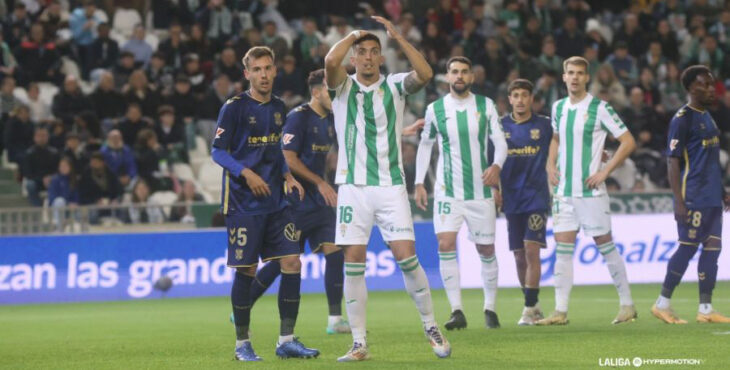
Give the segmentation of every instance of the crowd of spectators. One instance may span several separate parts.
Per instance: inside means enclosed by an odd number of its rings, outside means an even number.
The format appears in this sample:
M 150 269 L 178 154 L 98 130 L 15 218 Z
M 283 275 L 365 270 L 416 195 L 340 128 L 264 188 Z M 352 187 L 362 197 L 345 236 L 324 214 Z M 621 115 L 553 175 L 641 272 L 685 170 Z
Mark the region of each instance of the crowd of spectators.
M 447 58 L 463 54 L 474 62 L 475 81 L 471 90 L 494 99 L 501 115 L 509 112 L 505 86 L 516 77 L 527 78 L 536 83 L 534 112 L 549 115 L 552 103 L 567 95 L 562 79 L 562 60 L 578 54 L 590 60 L 590 93 L 611 103 L 637 139 L 638 149 L 610 182 L 613 191 L 642 191 L 668 187 L 664 154 L 668 121 L 687 98 L 678 79 L 684 67 L 699 63 L 709 66 L 717 78 L 718 104 L 710 111 L 722 131 L 723 165 L 726 169 L 730 109 L 730 0 L 620 0 L 616 1 L 548 0 L 380 0 L 360 1 L 302 0 L 0 0 L 0 114 L 0 152 L 6 151 L 7 160 L 16 164 L 31 204 L 41 206 L 46 196 L 49 206 L 100 204 L 142 204 L 122 217 L 128 221 L 190 220 L 190 210 L 185 207 L 162 213 L 143 205 L 153 192 L 171 191 L 187 202 L 203 199 L 196 181 L 179 179 L 171 167 L 177 163 L 188 163 L 198 135 L 208 142 L 213 138 L 218 109 L 230 97 L 247 89 L 241 58 L 251 46 L 266 45 L 275 50 L 278 71 L 273 90 L 290 108 L 308 100 L 305 75 L 321 67 L 329 47 L 355 29 L 375 30 L 383 43 L 384 73 L 408 71 L 408 60 L 370 15 L 385 15 L 425 56 L 437 75 L 424 90 L 408 97 L 405 125 L 423 116 L 426 104 L 449 92 L 444 73 Z M 413 183 L 417 137 L 404 138 L 403 155 L 407 183 Z

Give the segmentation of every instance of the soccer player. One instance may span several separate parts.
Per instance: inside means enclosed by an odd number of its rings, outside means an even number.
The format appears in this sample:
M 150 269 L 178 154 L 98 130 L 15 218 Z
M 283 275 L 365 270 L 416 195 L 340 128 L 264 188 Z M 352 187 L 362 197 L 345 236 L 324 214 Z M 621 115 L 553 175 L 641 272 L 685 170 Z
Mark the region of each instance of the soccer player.
M 396 41 L 413 67 L 411 73 L 381 75 L 379 68 L 384 62 L 378 37 L 363 30 L 354 31 L 331 48 L 325 59 L 325 77 L 333 100 L 332 104 L 339 147 L 336 181 L 340 185 L 338 191 L 336 244 L 345 248 L 345 272 L 344 295 L 353 337 L 353 347 L 337 360 L 342 362 L 366 360 L 369 356 L 366 338 L 366 318 L 367 290 L 365 282 L 366 248 L 374 222 L 378 225 L 384 240 L 388 243 L 403 274 L 406 289 L 418 308 L 427 338 L 438 357 L 450 356 L 450 345 L 439 329 L 434 317 L 431 295 L 428 281 L 415 253 L 414 232 L 402 164 L 400 140 L 406 95 L 417 92 L 432 78 L 433 72 L 424 57 L 400 35 L 388 20 L 375 16 L 374 20 L 384 25 L 390 37 Z M 354 54 L 349 60 L 355 67 L 355 74 L 349 76 L 341 62 L 351 48 Z
M 593 238 L 599 251 L 603 257 L 619 294 L 620 310 L 612 323 L 616 324 L 634 320 L 637 316 L 631 295 L 624 261 L 612 241 L 609 200 L 604 182 L 615 168 L 621 164 L 636 147 L 634 138 L 609 104 L 587 93 L 586 86 L 589 80 L 587 60 L 574 55 L 563 62 L 563 80 L 567 85 L 569 96 L 554 103 L 552 109 L 553 136 L 546 166 L 549 182 L 555 186 L 553 201 L 553 212 L 555 238 L 557 243 L 554 275 L 556 307 L 552 315 L 536 322 L 540 325 L 563 325 L 568 323 L 567 316 L 569 297 L 573 282 L 573 251 L 578 230 L 582 228 L 585 234 Z M 603 150 L 607 132 L 621 142 L 614 156 L 605 165 L 601 167 Z
M 725 192 L 722 182 L 722 169 L 719 162 L 719 129 L 707 110 L 714 102 L 716 80 L 708 68 L 702 65 L 696 65 L 686 68 L 681 77 L 682 84 L 689 96 L 689 102 L 677 111 L 669 126 L 667 155 L 669 180 L 674 196 L 674 213 L 678 231 L 679 246 L 669 261 L 666 274 L 659 297 L 651 310 L 652 314 L 664 322 L 672 324 L 687 324 L 685 320 L 680 319 L 671 308 L 670 299 L 675 288 L 680 282 L 690 261 L 698 250 L 699 244 L 703 245 L 698 264 L 699 290 L 699 310 L 695 321 L 702 323 L 730 323 L 729 318 L 713 310 L 711 303 L 712 293 L 715 286 L 718 267 L 717 263 L 722 245 L 721 240 L 723 203 L 726 209 L 730 206 L 730 198 Z
M 457 56 L 447 60 L 447 79 L 450 86 L 450 93 L 428 105 L 425 115 L 425 123 L 417 153 L 415 201 L 418 206 L 425 210 L 429 200 L 423 182 L 429 167 L 433 145 L 438 138 L 439 152 L 435 189 L 433 225 L 437 236 L 440 273 L 452 311 L 450 319 L 444 324 L 447 330 L 466 328 L 467 322 L 462 309 L 459 268 L 457 260 L 456 241 L 457 234 L 465 220 L 480 257 L 484 297 L 483 309 L 487 328 L 499 328 L 500 324 L 495 310 L 498 276 L 498 267 L 494 247 L 496 212 L 491 186 L 498 186 L 500 171 L 507 154 L 507 146 L 494 102 L 487 97 L 470 93 L 470 89 L 474 79 L 471 62 L 467 57 Z M 487 154 L 489 138 L 494 144 L 494 160 L 492 165 L 488 165 Z
M 299 242 L 302 253 L 307 239 L 313 253 L 323 253 L 326 261 L 324 279 L 329 308 L 328 326 L 326 330 L 328 334 L 341 333 L 350 333 L 349 323 L 341 317 L 341 306 L 344 275 L 343 271 L 344 257 L 342 250 L 334 244 L 335 232 L 335 208 L 338 195 L 325 179 L 326 159 L 335 139 L 334 120 L 331 110 L 331 101 L 324 82 L 324 69 L 313 71 L 307 78 L 311 97 L 309 102 L 298 106 L 287 115 L 283 130 L 282 143 L 283 151 L 288 167 L 305 189 L 303 202 L 294 201 L 292 208 L 295 223 L 301 232 Z M 280 274 L 280 261 L 272 260 L 257 272 L 251 291 L 253 304 Z
M 320 351 L 307 348 L 293 336 L 299 307 L 301 276 L 299 254 L 298 233 L 288 206 L 284 191 L 291 192 L 296 189 L 302 198 L 305 191 L 290 173 L 281 150 L 280 141 L 285 109 L 283 102 L 271 94 L 276 68 L 274 64 L 274 53 L 267 47 L 254 47 L 247 52 L 243 59 L 245 77 L 250 83 L 250 89 L 228 100 L 220 110 L 212 151 L 213 160 L 224 168 L 223 179 L 222 208 L 228 233 L 228 266 L 236 269 L 231 294 L 236 335 L 235 359 L 243 361 L 260 361 L 251 344 L 249 337 L 251 298 L 250 291 L 260 257 L 265 261 L 279 259 L 282 277 L 279 292 L 280 335 L 275 354 L 281 358 L 296 357 L 317 357 Z
M 508 85 L 508 98 L 513 112 L 509 115 L 505 115 L 501 120 L 508 147 L 507 156 L 501 175 L 502 210 L 505 214 L 508 223 L 509 247 L 514 254 L 519 280 L 523 288 L 524 298 L 524 308 L 518 325 L 531 325 L 544 317 L 538 305 L 539 285 L 541 273 L 540 248 L 546 247 L 546 222 L 550 199 L 549 187 L 545 168 L 550 144 L 553 134 L 550 118 L 532 113 L 531 109 L 533 101 L 533 85 L 529 80 L 517 79 Z

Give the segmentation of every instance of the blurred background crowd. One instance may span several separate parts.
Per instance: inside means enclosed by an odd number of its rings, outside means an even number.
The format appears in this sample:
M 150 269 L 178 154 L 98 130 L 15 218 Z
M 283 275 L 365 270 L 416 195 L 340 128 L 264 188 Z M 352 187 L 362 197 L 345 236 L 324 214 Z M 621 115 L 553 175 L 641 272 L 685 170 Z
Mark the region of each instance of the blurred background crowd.
M 267 45 L 275 51 L 278 71 L 273 90 L 291 108 L 308 100 L 305 76 L 322 66 L 328 48 L 355 29 L 376 30 L 384 46 L 384 73 L 409 71 L 407 59 L 370 15 L 385 15 L 426 57 L 437 75 L 423 91 L 408 98 L 406 125 L 422 117 L 427 104 L 449 91 L 444 72 L 447 58 L 463 54 L 474 62 L 475 81 L 471 90 L 494 99 L 501 115 L 509 113 L 505 87 L 515 78 L 527 78 L 535 83 L 534 112 L 549 115 L 551 104 L 567 94 L 561 77 L 563 59 L 580 54 L 590 61 L 590 93 L 611 103 L 638 141 L 638 151 L 606 181 L 612 192 L 641 192 L 667 188 L 665 157 L 667 122 L 686 99 L 679 77 L 684 67 L 696 63 L 708 65 L 717 77 L 717 104 L 710 112 L 723 133 L 721 163 L 727 169 L 730 126 L 730 0 L 619 0 L 615 1 L 549 0 L 373 0 L 367 1 L 287 0 L 0 0 L 0 148 L 4 167 L 15 169 L 13 180 L 22 184 L 22 191 L 33 206 L 60 207 L 78 205 L 140 204 L 117 217 L 128 222 L 191 221 L 190 207 L 180 206 L 163 213 L 154 205 L 172 201 L 214 203 L 220 198 L 220 168 L 210 160 L 209 149 L 219 108 L 230 97 L 247 89 L 241 58 L 251 46 Z M 410 192 L 413 181 L 418 137 L 404 137 L 403 158 Z M 616 148 L 609 139 L 607 149 Z

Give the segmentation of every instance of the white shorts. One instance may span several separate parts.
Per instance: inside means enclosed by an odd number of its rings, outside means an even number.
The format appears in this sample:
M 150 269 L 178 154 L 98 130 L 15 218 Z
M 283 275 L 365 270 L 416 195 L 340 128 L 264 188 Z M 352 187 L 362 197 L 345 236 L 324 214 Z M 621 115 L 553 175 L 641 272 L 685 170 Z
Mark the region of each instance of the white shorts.
M 347 184 L 341 184 L 338 189 L 337 218 L 337 226 L 335 240 L 336 245 L 367 245 L 369 241 L 374 222 L 378 226 L 385 242 L 400 240 L 415 240 L 413 224 L 407 191 L 405 185 L 384 186 L 370 186 Z
M 435 233 L 438 234 L 444 232 L 458 232 L 461 228 L 464 221 L 466 221 L 469 232 L 469 239 L 475 243 L 483 245 L 493 244 L 495 239 L 496 212 L 494 199 L 461 200 L 443 197 L 434 199 L 434 214 L 433 221 Z
M 610 204 L 608 195 L 604 194 L 596 197 L 572 197 L 554 196 L 553 201 L 553 229 L 555 233 L 562 232 L 577 231 L 582 229 L 585 234 L 592 237 L 604 235 L 611 232 Z

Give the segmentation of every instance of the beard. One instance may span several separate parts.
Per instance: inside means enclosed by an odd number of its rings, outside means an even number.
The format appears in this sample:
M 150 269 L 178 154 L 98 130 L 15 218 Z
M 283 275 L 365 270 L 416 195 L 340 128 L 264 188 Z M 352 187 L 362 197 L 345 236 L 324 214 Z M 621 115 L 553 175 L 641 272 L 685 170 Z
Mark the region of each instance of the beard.
M 460 95 L 466 92 L 470 91 L 472 84 L 470 83 L 463 83 L 462 87 L 459 87 L 459 85 L 453 84 L 450 86 L 453 91 Z

